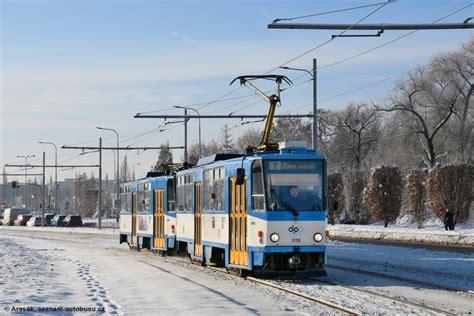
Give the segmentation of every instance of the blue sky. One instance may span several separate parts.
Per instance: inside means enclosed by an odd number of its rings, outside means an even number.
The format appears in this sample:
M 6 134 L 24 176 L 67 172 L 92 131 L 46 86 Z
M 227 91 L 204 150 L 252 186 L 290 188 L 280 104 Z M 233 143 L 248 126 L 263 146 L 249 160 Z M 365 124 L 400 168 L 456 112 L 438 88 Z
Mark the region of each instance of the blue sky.
M 52 146 L 38 145 L 37 141 L 49 141 L 61 146 L 67 144 L 94 145 L 102 135 L 105 145 L 114 146 L 114 133 L 95 130 L 96 126 L 113 127 L 121 134 L 121 145 L 157 146 L 167 141 L 176 146 L 183 145 L 183 129 L 178 125 L 162 133 L 154 133 L 131 139 L 126 136 L 151 130 L 161 124 L 162 120 L 134 119 L 134 113 L 158 110 L 171 114 L 179 112 L 171 109 L 174 105 L 187 105 L 209 101 L 235 90 L 227 84 L 238 75 L 264 73 L 329 39 L 336 31 L 270 30 L 265 26 L 276 18 L 284 18 L 374 3 L 378 1 L 185 1 L 39 0 L 1 0 L 1 164 L 21 162 L 16 155 L 34 154 L 38 157 L 46 150 L 48 162 L 53 162 Z M 414 68 L 418 64 L 426 64 L 433 55 L 454 49 L 472 37 L 472 30 L 421 31 L 373 52 L 335 66 L 321 69 L 318 74 L 318 99 L 322 100 L 335 95 Z M 401 0 L 389 4 L 363 22 L 429 23 L 469 4 L 473 1 L 418 1 Z M 327 45 L 292 62 L 288 66 L 310 69 L 312 57 L 318 58 L 318 65 L 324 66 L 392 40 L 406 32 L 387 32 L 380 38 L 336 39 Z M 389 92 L 393 82 L 387 82 L 320 104 L 319 108 L 342 109 L 349 101 L 382 102 Z M 311 110 L 311 83 L 307 82 L 285 92 L 280 112 L 306 113 Z M 202 109 L 200 113 L 266 113 L 267 107 L 264 101 L 250 106 L 256 99 L 252 98 L 248 101 L 236 100 L 212 104 Z M 373 11 L 375 7 L 301 20 L 294 22 L 353 23 Z M 156 161 L 157 151 L 149 151 L 144 153 L 128 152 L 129 162 L 140 176 Z M 97 154 L 78 156 L 79 152 L 61 149 L 59 160 L 67 164 L 97 163 Z M 217 137 L 219 129 L 227 122 L 230 126 L 240 125 L 239 121 L 203 121 L 204 142 Z M 449 18 L 444 22 L 460 22 L 474 14 L 473 6 Z M 113 157 L 110 151 L 104 154 L 105 172 L 113 176 Z M 197 121 L 190 121 L 190 142 L 197 142 Z M 250 95 L 249 91 L 241 87 L 229 97 Z M 77 170 L 59 172 L 59 178 L 72 177 Z M 232 129 L 235 139 L 249 125 Z M 275 71 L 294 79 L 302 73 Z M 174 151 L 175 156 L 179 161 L 183 151 Z M 296 83 L 310 78 L 302 77 Z M 262 123 L 252 125 L 261 128 Z

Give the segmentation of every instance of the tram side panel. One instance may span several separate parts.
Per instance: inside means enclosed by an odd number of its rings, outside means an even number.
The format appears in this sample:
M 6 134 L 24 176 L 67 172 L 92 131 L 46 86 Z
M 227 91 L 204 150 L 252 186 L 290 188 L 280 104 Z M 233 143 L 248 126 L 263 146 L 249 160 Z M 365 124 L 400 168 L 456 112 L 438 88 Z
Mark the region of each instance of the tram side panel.
M 121 207 L 120 211 L 119 228 L 120 243 L 126 243 L 132 246 L 132 200 L 133 194 L 132 196 L 133 184 L 131 183 L 125 183 L 121 185 L 120 190 Z
M 229 239 L 228 212 L 228 202 L 227 188 L 228 168 L 225 163 L 219 163 L 203 168 L 203 195 L 202 202 L 203 206 L 202 223 L 202 244 L 204 257 L 204 261 L 208 263 L 212 263 L 222 266 L 226 263 L 226 254 L 229 250 L 228 243 Z
M 181 253 L 186 252 L 191 255 L 193 254 L 194 250 L 194 192 L 194 186 L 195 172 L 187 170 L 187 171 L 178 172 L 176 176 L 176 243 L 177 251 Z
M 151 249 L 151 245 L 153 237 L 153 216 L 151 203 L 152 203 L 151 179 L 145 179 L 137 183 L 137 205 L 136 226 L 137 244 L 137 248 L 142 248 Z

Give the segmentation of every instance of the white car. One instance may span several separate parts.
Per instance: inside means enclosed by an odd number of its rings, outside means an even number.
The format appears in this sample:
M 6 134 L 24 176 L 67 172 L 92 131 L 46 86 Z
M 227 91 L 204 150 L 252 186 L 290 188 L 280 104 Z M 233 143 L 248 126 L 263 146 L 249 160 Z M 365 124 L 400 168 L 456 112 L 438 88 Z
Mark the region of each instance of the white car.
M 36 226 L 41 226 L 41 216 L 34 216 L 30 218 L 27 223 L 26 226 L 31 226 L 29 227 Z

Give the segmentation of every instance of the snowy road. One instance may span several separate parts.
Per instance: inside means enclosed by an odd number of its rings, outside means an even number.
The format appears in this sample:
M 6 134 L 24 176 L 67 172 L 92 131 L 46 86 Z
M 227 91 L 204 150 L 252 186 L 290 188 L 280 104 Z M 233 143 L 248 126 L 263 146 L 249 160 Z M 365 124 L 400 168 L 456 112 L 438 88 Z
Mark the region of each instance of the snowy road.
M 119 246 L 115 234 L 73 234 L 64 232 L 28 230 L 24 228 L 8 229 L 0 227 L 0 310 L 22 307 L 43 307 L 56 308 L 60 307 L 95 308 L 103 308 L 107 313 L 132 314 L 194 314 L 198 313 L 213 314 L 309 314 L 335 312 L 327 307 L 306 301 L 279 291 L 230 276 L 146 253 L 129 252 L 125 245 Z M 468 290 L 474 290 L 474 254 L 464 253 L 442 252 L 400 247 L 334 242 L 329 246 L 328 259 L 330 264 L 387 273 Z M 438 308 L 453 313 L 463 313 L 474 312 L 474 296 L 391 279 L 336 269 L 328 269 L 331 280 L 342 285 L 354 286 Z M 338 303 L 364 313 L 433 313 L 426 310 L 342 288 L 316 282 L 279 282 L 288 287 Z

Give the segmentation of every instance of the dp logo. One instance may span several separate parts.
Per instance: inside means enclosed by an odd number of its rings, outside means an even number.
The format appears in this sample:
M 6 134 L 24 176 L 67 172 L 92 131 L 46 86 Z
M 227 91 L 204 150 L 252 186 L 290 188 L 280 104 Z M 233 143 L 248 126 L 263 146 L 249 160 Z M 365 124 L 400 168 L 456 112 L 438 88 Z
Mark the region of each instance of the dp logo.
M 288 228 L 288 231 L 293 234 L 296 234 L 299 230 L 299 228 L 297 226 L 293 225 L 292 226 Z

